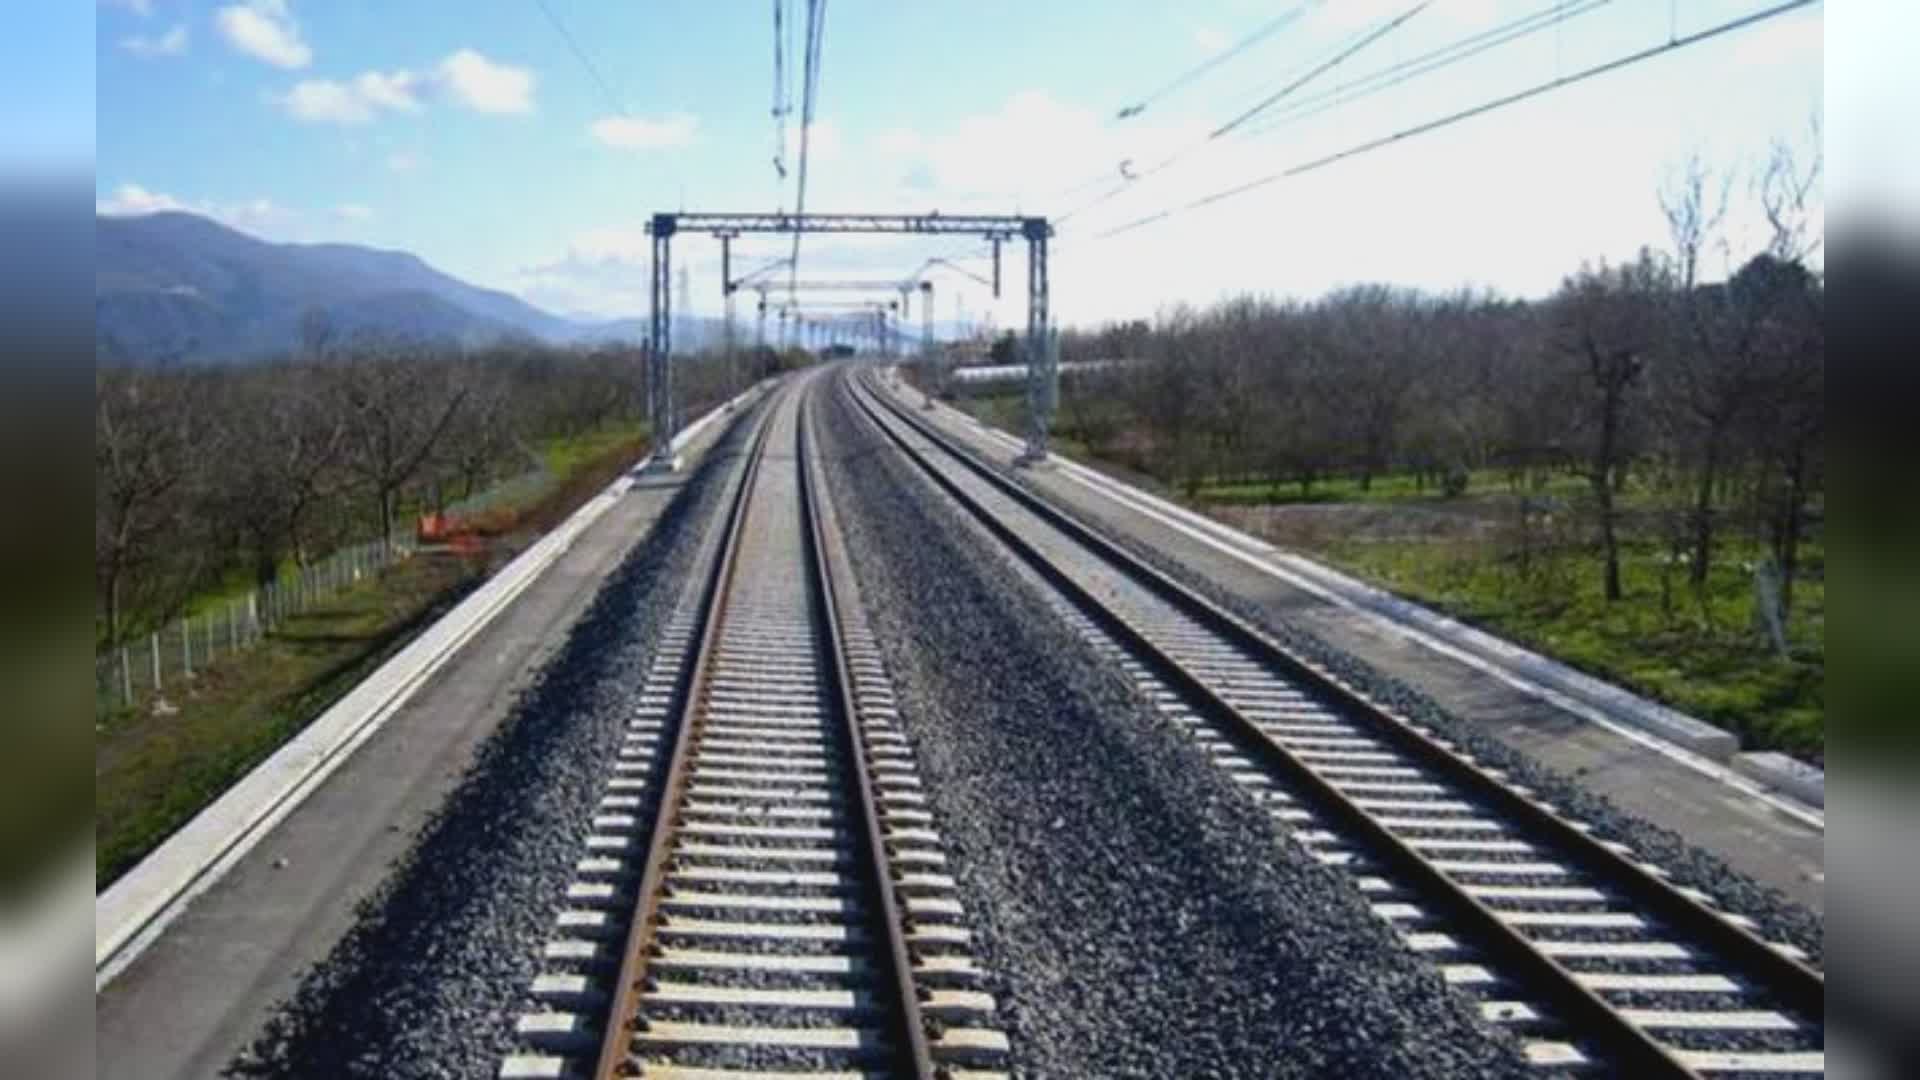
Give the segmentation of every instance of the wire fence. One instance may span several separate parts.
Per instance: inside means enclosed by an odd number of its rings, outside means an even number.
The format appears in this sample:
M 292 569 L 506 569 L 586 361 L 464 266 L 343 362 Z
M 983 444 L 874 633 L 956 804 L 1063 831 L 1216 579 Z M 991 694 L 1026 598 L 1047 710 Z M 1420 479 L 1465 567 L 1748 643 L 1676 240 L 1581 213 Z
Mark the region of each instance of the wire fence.
M 181 690 L 214 662 L 256 645 L 290 619 L 308 612 L 414 553 L 413 539 L 396 537 L 384 543 L 377 540 L 344 549 L 284 574 L 272 583 L 178 619 L 144 637 L 96 655 L 96 712 L 132 707 L 145 699 L 163 700 L 169 691 Z

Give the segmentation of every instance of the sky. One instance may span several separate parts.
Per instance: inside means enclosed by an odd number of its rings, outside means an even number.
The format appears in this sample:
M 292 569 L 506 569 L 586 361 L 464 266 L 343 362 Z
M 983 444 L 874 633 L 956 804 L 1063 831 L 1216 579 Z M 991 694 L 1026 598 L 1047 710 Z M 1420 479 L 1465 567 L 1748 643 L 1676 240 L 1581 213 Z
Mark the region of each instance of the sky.
M 1549 0 L 1438 0 L 1223 136 L 1208 135 L 1417 4 L 1413 1 L 835 0 L 827 8 L 806 207 L 816 211 L 1042 213 L 1057 222 L 1050 276 L 1056 320 L 1083 326 L 1246 292 L 1306 298 L 1361 281 L 1539 297 L 1585 260 L 1626 258 L 1667 238 L 1656 191 L 1693 154 L 1731 185 L 1725 250 L 1704 269 L 1721 274 L 1763 243 L 1750 178 L 1776 138 L 1809 147 L 1823 109 L 1824 3 L 1109 237 L 1108 229 L 1773 5 L 1774 0 L 1615 0 L 1439 71 L 1363 96 L 1350 83 L 1556 2 Z M 192 209 L 272 240 L 353 242 L 411 251 L 443 270 L 567 315 L 636 316 L 646 311 L 650 214 L 662 210 L 762 211 L 794 208 L 799 90 L 785 135 L 788 178 L 776 173 L 772 6 L 764 0 L 237 0 L 101 0 L 95 12 L 96 209 L 103 214 Z M 979 259 L 985 246 L 950 237 L 810 238 L 802 242 L 802 279 L 910 274 L 928 256 Z M 954 272 L 936 278 L 938 315 L 1024 322 L 1025 252 L 1009 244 L 1003 297 Z M 721 311 L 717 242 L 689 234 L 675 240 L 675 265 L 689 268 L 695 312 Z M 785 239 L 753 236 L 736 242 L 737 267 L 784 255 Z M 1286 105 L 1317 101 L 1318 112 L 1288 118 Z M 1270 31 L 1244 50 L 1222 55 L 1263 27 Z

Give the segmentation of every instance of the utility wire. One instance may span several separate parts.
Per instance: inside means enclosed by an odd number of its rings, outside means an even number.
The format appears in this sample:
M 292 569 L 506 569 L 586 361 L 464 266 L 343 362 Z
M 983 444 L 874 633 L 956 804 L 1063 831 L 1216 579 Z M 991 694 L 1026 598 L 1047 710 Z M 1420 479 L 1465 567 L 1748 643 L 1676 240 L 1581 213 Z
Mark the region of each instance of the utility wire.
M 616 114 L 630 121 L 636 119 L 622 98 L 603 75 L 565 24 L 545 0 L 534 0 L 535 4 L 562 39 L 591 80 L 599 90 L 607 104 Z M 669 167 L 681 189 L 683 209 L 685 188 L 683 175 L 677 165 L 669 163 Z
M 775 136 L 775 153 L 772 163 L 780 180 L 784 182 L 788 173 L 785 165 L 786 145 L 786 119 L 791 111 L 791 99 L 786 72 L 786 32 L 783 25 L 785 0 L 773 0 L 773 58 L 774 66 L 771 114 L 774 122 Z
M 1189 69 L 1161 87 L 1149 93 L 1138 102 L 1121 109 L 1113 119 L 1124 120 L 1140 115 L 1151 104 L 1187 85 L 1293 22 L 1310 9 L 1319 6 L 1325 0 L 1309 0 L 1272 19 L 1230 47 Z
M 808 172 L 810 135 L 816 108 L 827 0 L 808 0 L 808 14 L 804 71 L 802 79 L 802 111 L 795 209 L 796 216 L 804 214 Z M 799 266 L 799 255 L 803 232 L 797 227 L 794 232 L 790 257 L 788 289 L 790 300 L 795 290 Z
M 1326 60 L 1318 64 L 1197 141 L 1177 150 L 1142 172 L 1128 169 L 1130 160 L 1119 163 L 1123 182 L 1067 212 L 1055 220 L 1062 223 L 1125 192 L 1138 181 L 1159 173 L 1218 139 L 1399 27 L 1430 5 L 1434 0 L 1422 0 L 1405 11 L 1364 34 Z
M 1285 169 L 1156 213 L 1096 234 L 1090 239 L 1106 239 L 1162 221 L 1177 214 L 1229 199 L 1287 178 L 1293 177 L 1544 94 L 1552 91 L 1741 29 L 1811 4 L 1819 0 L 1786 0 L 1786 2 L 1620 57 L 1527 88 Z
M 632 115 L 619 95 L 614 91 L 566 26 L 545 0 L 533 0 L 568 47 L 614 111 L 629 119 Z
M 1378 27 L 1335 55 L 1241 113 L 1209 134 L 1208 139 L 1216 139 L 1230 132 L 1319 76 L 1399 27 L 1431 5 L 1432 0 L 1422 0 L 1404 12 Z
M 1142 98 L 1136 103 L 1123 108 L 1108 121 L 1107 125 L 1139 115 L 1151 104 L 1167 96 L 1291 23 L 1308 10 L 1323 4 L 1327 0 L 1308 0 L 1258 28 L 1246 37 L 1223 52 L 1207 59 Z M 1108 181 L 1112 174 L 1109 170 L 1097 174 L 1045 196 L 1051 200 L 1070 198 Z
M 1562 0 L 1554 5 L 1454 41 L 1427 53 L 1375 71 L 1346 84 L 1296 101 L 1245 134 L 1251 138 L 1351 103 L 1432 72 L 1438 71 L 1487 51 L 1609 5 L 1614 0 Z

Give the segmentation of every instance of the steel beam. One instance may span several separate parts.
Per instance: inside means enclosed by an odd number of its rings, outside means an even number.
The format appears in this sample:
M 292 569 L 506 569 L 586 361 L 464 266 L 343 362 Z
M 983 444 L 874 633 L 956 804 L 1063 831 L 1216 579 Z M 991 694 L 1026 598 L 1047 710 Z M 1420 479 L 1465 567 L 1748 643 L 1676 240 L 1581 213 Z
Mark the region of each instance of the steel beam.
M 671 239 L 675 230 L 672 215 L 656 215 L 648 227 L 652 237 L 650 325 L 648 356 L 648 388 L 651 437 L 657 451 L 653 456 L 654 468 L 671 469 L 674 464 L 670 453 L 663 452 L 675 433 L 671 347 Z
M 1036 464 L 1046 459 L 1051 417 L 1057 397 L 1056 351 L 1049 324 L 1049 289 L 1047 251 L 1050 228 L 1044 219 L 1027 219 L 1022 231 L 1028 246 L 1028 321 L 1025 353 L 1028 364 L 1027 392 L 1029 409 L 1027 445 L 1020 459 L 1023 463 Z
M 695 213 L 656 214 L 654 220 L 671 219 L 678 230 L 690 232 L 829 233 L 895 233 L 949 235 L 1021 234 L 1026 223 L 1035 219 L 1019 216 L 985 215 L 943 215 L 936 212 L 922 215 L 906 214 L 863 214 Z
M 649 343 L 649 411 L 656 441 L 669 439 L 678 425 L 672 383 L 669 280 L 671 236 L 680 231 L 707 233 L 722 238 L 723 286 L 728 294 L 759 271 L 738 282 L 731 280 L 731 240 L 743 233 L 874 233 L 979 236 L 989 241 L 993 251 L 993 295 L 1000 296 L 1002 243 L 1017 236 L 1027 240 L 1029 273 L 1027 343 L 1029 418 L 1027 447 L 1020 460 L 1029 464 L 1044 460 L 1048 451 L 1048 433 L 1057 395 L 1057 353 L 1050 326 L 1047 250 L 1051 229 L 1045 218 L 1020 215 L 862 214 L 706 213 L 655 213 L 647 228 L 653 239 L 652 319 Z M 897 343 L 890 337 L 884 308 L 875 314 L 875 347 L 885 355 L 894 353 Z M 912 280 L 889 284 L 902 293 L 897 312 L 907 317 Z M 791 344 L 787 309 L 780 310 L 782 348 Z M 868 282 L 824 286 L 836 288 L 860 288 Z M 764 326 L 765 292 L 761 293 L 760 317 Z M 927 319 L 932 315 L 929 293 Z

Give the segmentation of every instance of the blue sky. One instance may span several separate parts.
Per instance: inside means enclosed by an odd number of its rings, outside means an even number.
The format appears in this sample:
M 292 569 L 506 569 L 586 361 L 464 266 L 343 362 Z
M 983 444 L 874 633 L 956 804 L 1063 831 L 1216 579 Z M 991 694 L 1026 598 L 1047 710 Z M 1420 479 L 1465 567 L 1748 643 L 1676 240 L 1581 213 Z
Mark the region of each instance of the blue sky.
M 1736 260 L 1759 243 L 1745 178 L 1776 136 L 1806 141 L 1810 118 L 1821 113 L 1825 4 L 1108 240 L 1102 229 L 1770 4 L 1770 0 L 1619 0 L 1447 70 L 1255 135 L 1204 138 L 1240 108 L 1409 6 L 1411 0 L 1329 0 L 1321 5 L 1243 0 L 970 0 L 964 3 L 829 2 L 808 207 L 818 210 L 1012 210 L 1060 216 L 1118 183 L 1119 161 L 1143 165 L 1190 147 L 1173 165 L 1061 224 L 1053 276 L 1059 316 L 1072 323 L 1136 314 L 1243 290 L 1310 296 L 1359 279 L 1539 295 L 1585 258 L 1622 257 L 1664 239 L 1655 188 L 1692 151 L 1735 180 L 1726 240 Z M 112 214 L 182 206 L 274 239 L 351 241 L 409 250 L 468 280 L 513 290 L 554 311 L 617 315 L 645 310 L 647 242 L 640 225 L 654 209 L 771 209 L 794 200 L 773 169 L 771 5 L 762 0 L 546 1 L 610 85 L 603 93 L 534 0 L 447 2 L 102 0 L 96 11 L 97 208 Z M 1545 0 L 1440 0 L 1299 93 L 1303 97 L 1550 4 Z M 809 239 L 804 267 L 813 276 L 907 272 L 928 255 L 976 253 L 958 241 Z M 1293 8 L 1301 14 L 1265 40 L 1124 121 L 1114 113 Z M 690 236 L 675 251 L 696 276 L 696 309 L 718 311 L 716 245 Z M 1019 275 L 1010 268 L 1008 298 L 997 305 L 964 278 L 943 282 L 942 316 L 955 301 L 1018 322 Z M 742 258 L 779 249 L 762 238 Z

